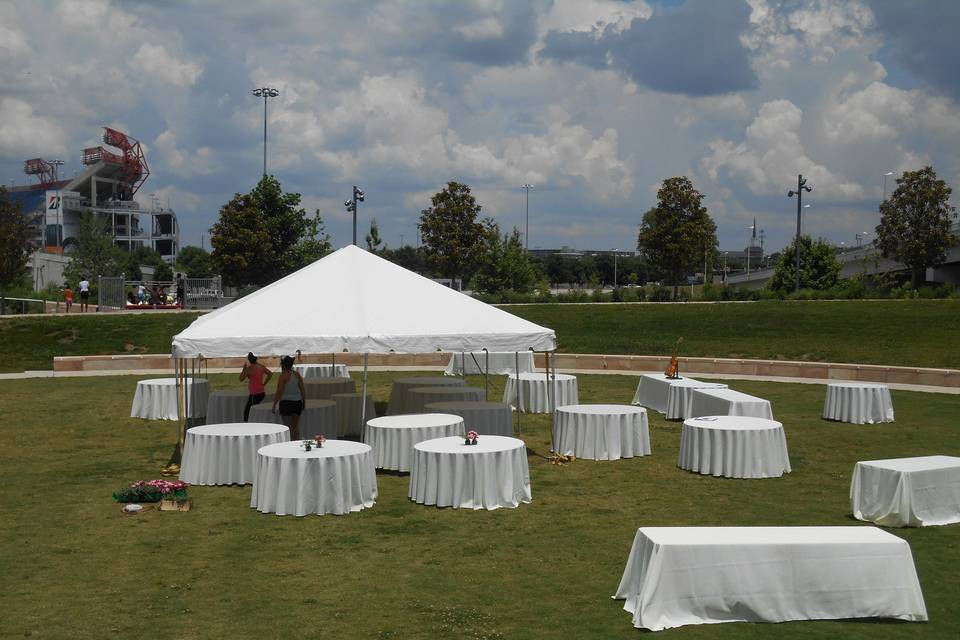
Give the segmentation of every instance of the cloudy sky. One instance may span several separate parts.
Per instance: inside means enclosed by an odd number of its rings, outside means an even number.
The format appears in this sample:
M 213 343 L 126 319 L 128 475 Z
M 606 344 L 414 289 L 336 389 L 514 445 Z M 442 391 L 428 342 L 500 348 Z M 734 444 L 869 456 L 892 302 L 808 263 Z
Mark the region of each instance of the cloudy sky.
M 887 171 L 898 173 L 931 164 L 950 185 L 960 189 L 960 38 L 960 2 L 953 0 L 688 0 L 623 2 L 610 0 L 425 0 L 366 2 L 208 0 L 163 2 L 88 0 L 0 2 L 0 180 L 23 185 L 22 160 L 36 156 L 65 159 L 68 175 L 79 169 L 80 149 L 99 144 L 100 126 L 118 127 L 144 142 L 152 172 L 140 199 L 153 192 L 179 212 L 183 244 L 199 244 L 224 201 L 254 186 L 262 170 L 263 102 L 250 94 L 253 87 L 274 86 L 281 94 L 269 103 L 268 171 L 322 214 L 336 247 L 350 243 L 351 221 L 342 204 L 354 183 L 367 190 L 359 221 L 361 240 L 374 216 L 388 245 L 415 242 L 416 220 L 432 194 L 452 179 L 468 183 L 484 209 L 506 229 L 524 222 L 524 182 L 536 185 L 530 196 L 530 247 L 635 248 L 637 226 L 664 178 L 686 174 L 705 195 L 724 249 L 743 248 L 755 216 L 771 251 L 785 245 L 795 225 L 795 201 L 786 197 L 799 172 L 810 178 L 805 232 L 852 244 L 857 232 L 874 230 Z

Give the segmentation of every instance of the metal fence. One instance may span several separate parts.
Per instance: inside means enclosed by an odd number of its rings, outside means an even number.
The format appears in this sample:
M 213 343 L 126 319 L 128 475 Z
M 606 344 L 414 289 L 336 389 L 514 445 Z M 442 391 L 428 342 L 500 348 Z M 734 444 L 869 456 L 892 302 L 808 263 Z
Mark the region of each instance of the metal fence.
M 126 303 L 125 294 L 125 283 L 123 275 L 116 277 L 106 277 L 102 276 L 98 277 L 97 304 L 99 311 L 118 311 L 124 308 Z
M 218 308 L 227 302 L 224 296 L 222 281 L 220 275 L 209 278 L 185 278 L 185 308 L 203 309 Z
M 44 313 L 45 309 L 45 301 L 40 299 L 15 298 L 0 296 L 0 315 L 15 314 Z

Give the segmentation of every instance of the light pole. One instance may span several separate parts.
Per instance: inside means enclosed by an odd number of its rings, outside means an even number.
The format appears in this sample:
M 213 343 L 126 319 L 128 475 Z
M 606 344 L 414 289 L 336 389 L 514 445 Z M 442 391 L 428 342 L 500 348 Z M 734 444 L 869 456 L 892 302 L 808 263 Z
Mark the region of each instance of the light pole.
M 750 262 L 753 245 L 753 240 L 755 233 L 755 222 L 753 226 L 748 227 L 752 232 L 749 246 L 747 250 L 746 275 L 750 275 Z
M 614 252 L 614 270 L 613 289 L 615 290 L 617 287 L 617 266 L 618 250 L 619 249 L 616 248 L 612 249 Z
M 267 135 L 267 102 L 268 98 L 273 98 L 279 96 L 279 90 L 268 87 L 253 89 L 252 93 L 257 97 L 262 97 L 264 102 L 264 122 L 263 145 L 263 176 L 267 175 L 266 161 Z
M 345 207 L 348 212 L 353 214 L 353 245 L 357 245 L 357 202 L 364 202 L 364 192 L 358 187 L 354 185 L 352 193 L 352 199 L 344 202 Z
M 884 175 L 884 194 L 883 201 L 885 202 L 887 199 L 886 195 L 887 191 L 887 177 L 893 175 L 893 172 L 886 172 Z
M 787 197 L 797 196 L 797 229 L 795 243 L 796 262 L 795 269 L 795 291 L 799 293 L 800 285 L 801 239 L 801 225 L 802 195 L 803 191 L 811 192 L 812 188 L 806 185 L 807 180 L 803 178 L 802 174 L 798 174 L 798 186 L 796 191 L 790 190 Z
M 524 244 L 525 251 L 528 251 L 529 247 L 529 190 L 535 188 L 532 184 L 526 183 L 520 186 L 526 191 L 526 210 Z
M 61 197 L 57 209 L 57 218 L 56 229 L 58 254 L 62 254 L 63 250 L 62 245 L 63 238 L 62 219 L 63 202 Z M 53 168 L 53 176 L 55 184 L 59 182 L 59 167 L 64 166 L 64 161 L 59 159 L 49 161 L 49 163 Z M 58 187 L 57 192 L 57 196 L 61 195 Z

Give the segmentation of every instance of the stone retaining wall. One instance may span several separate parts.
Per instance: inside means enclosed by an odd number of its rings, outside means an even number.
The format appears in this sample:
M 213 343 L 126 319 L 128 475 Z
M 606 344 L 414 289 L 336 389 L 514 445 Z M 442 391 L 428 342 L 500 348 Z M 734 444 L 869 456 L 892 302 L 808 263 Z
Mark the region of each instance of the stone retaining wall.
M 777 377 L 847 380 L 949 387 L 960 387 L 960 374 L 959 370 L 836 363 L 766 360 L 680 357 L 680 374 L 751 375 Z M 117 371 L 142 370 L 173 371 L 173 361 L 169 355 L 158 354 L 75 356 L 54 358 L 54 372 L 85 371 Z M 557 370 L 602 370 L 632 372 L 665 371 L 671 358 L 664 356 L 642 356 L 556 353 L 553 357 Z M 451 354 L 438 352 L 425 354 L 369 354 L 369 366 L 388 367 L 445 367 Z M 246 358 L 212 358 L 205 361 L 205 367 L 240 369 Z M 335 362 L 354 367 L 362 366 L 362 353 L 336 354 Z M 333 361 L 329 354 L 304 356 L 305 363 L 329 363 Z M 279 368 L 278 357 L 265 357 L 260 360 L 268 367 Z M 540 352 L 535 358 L 536 366 L 543 368 L 546 360 Z

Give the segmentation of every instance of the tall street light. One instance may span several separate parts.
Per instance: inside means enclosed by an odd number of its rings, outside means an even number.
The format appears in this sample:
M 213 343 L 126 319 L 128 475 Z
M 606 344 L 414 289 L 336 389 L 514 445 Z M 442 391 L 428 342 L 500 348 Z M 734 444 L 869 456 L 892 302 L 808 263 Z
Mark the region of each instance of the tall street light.
M 533 184 L 526 183 L 520 186 L 526 191 L 526 218 L 524 242 L 525 251 L 529 251 L 529 190 L 535 188 Z
M 354 185 L 352 193 L 352 199 L 344 202 L 345 207 L 348 212 L 353 214 L 353 245 L 357 246 L 357 202 L 364 202 L 364 192 L 358 187 Z
M 798 185 L 796 191 L 790 190 L 787 197 L 797 196 L 797 228 L 795 244 L 796 261 L 795 270 L 795 291 L 799 292 L 800 286 L 801 241 L 800 243 L 801 227 L 802 195 L 803 191 L 811 192 L 812 188 L 806 185 L 806 181 L 800 173 L 798 176 Z
M 263 145 L 263 176 L 267 175 L 266 161 L 267 135 L 267 102 L 268 98 L 273 98 L 278 96 L 280 92 L 277 89 L 268 87 L 253 89 L 252 93 L 257 97 L 262 97 L 264 102 L 264 122 Z
M 887 177 L 890 176 L 894 175 L 893 172 L 886 172 L 884 175 L 884 195 L 883 200 L 885 203 L 887 199 L 886 195 L 887 191 Z
M 618 249 L 613 247 L 614 257 L 614 271 L 613 288 L 616 289 L 617 287 L 617 267 Z

